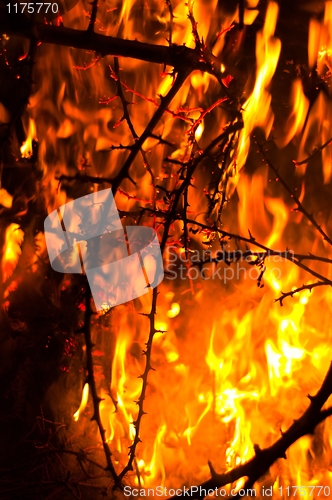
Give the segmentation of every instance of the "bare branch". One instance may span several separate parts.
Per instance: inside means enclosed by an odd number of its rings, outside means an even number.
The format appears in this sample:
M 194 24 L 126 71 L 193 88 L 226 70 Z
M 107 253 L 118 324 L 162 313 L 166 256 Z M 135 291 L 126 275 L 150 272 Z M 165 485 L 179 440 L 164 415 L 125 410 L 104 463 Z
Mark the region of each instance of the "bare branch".
M 143 352 L 145 359 L 145 368 L 143 374 L 139 376 L 142 380 L 142 386 L 141 393 L 137 402 L 138 408 L 138 414 L 136 419 L 133 423 L 135 430 L 135 436 L 132 444 L 129 449 L 129 459 L 127 464 L 119 475 L 119 481 L 128 473 L 126 472 L 133 470 L 133 462 L 135 458 L 137 445 L 141 442 L 139 434 L 140 432 L 140 428 L 143 415 L 147 413 L 144 410 L 144 404 L 148 382 L 148 375 L 151 370 L 154 370 L 151 365 L 151 359 L 153 339 L 156 332 L 155 323 L 155 319 L 157 304 L 157 299 L 158 293 L 157 288 L 154 288 L 152 295 L 152 303 L 150 312 L 147 316 L 149 320 L 150 327 L 148 339 L 146 343 L 146 348 Z
M 92 8 L 92 10 L 89 23 L 88 30 L 89 33 L 93 33 L 94 32 L 94 28 L 97 16 L 98 6 L 98 0 L 94 0 L 91 2 Z
M 294 420 L 294 422 L 287 431 L 283 432 L 281 436 L 274 444 L 267 448 L 261 449 L 257 446 L 255 447 L 256 453 L 254 457 L 248 461 L 223 474 L 213 473 L 211 478 L 198 487 L 198 492 L 218 489 L 226 485 L 234 482 L 243 477 L 249 478 L 244 488 L 254 485 L 257 480 L 267 473 L 270 467 L 279 459 L 286 459 L 286 451 L 290 446 L 303 436 L 314 433 L 316 426 L 326 418 L 332 415 L 332 407 L 322 410 L 323 406 L 332 393 L 332 364 L 331 364 L 321 387 L 315 396 L 308 396 L 310 400 L 310 405 L 298 420 Z M 192 499 L 203 499 L 207 495 L 198 493 L 190 495 Z M 178 495 L 171 498 L 180 498 L 184 495 Z
M 173 67 L 177 69 L 188 69 L 191 71 L 198 70 L 209 73 L 216 76 L 225 77 L 229 72 L 235 77 L 239 72 L 233 67 L 226 67 L 225 71 L 221 74 L 221 61 L 211 54 L 209 58 L 212 65 L 201 60 L 200 53 L 185 46 L 180 46 L 173 44 L 170 46 L 163 46 L 146 43 L 98 34 L 92 31 L 77 30 L 68 28 L 42 24 L 34 26 L 33 29 L 28 28 L 17 31 L 3 19 L 1 19 L 0 30 L 8 34 L 39 41 L 40 42 L 94 51 L 104 56 L 108 55 L 132 58 L 144 61 Z
M 293 160 L 295 161 L 292 162 L 296 165 L 294 166 L 299 166 L 307 163 L 317 154 L 322 151 L 332 143 L 332 138 L 327 141 L 321 146 L 315 149 L 311 155 L 310 155 L 306 158 L 300 161 Z
M 107 463 L 105 470 L 109 471 L 114 481 L 116 486 L 121 487 L 121 482 L 115 470 L 111 459 L 112 455 L 111 451 L 105 437 L 105 430 L 101 421 L 100 408 L 101 399 L 98 395 L 94 375 L 94 368 L 92 351 L 94 346 L 93 346 L 91 338 L 91 318 L 92 314 L 91 303 L 91 290 L 87 282 L 86 287 L 85 314 L 83 329 L 84 336 L 86 347 L 86 364 L 87 380 L 92 398 L 93 404 L 93 415 L 91 419 L 96 421 L 101 439 Z

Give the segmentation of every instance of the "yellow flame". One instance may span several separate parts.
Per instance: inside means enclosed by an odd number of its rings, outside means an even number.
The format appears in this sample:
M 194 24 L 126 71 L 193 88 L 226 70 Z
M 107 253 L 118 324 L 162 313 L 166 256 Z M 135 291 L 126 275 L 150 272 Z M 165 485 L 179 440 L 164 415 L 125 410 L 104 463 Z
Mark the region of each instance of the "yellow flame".
M 289 143 L 294 137 L 302 131 L 307 115 L 309 107 L 309 100 L 305 96 L 303 90 L 302 80 L 298 78 L 293 81 L 291 95 L 292 111 L 290 116 L 287 122 L 285 127 L 286 133 L 277 141 L 278 147 L 283 147 Z
M 84 411 L 86 407 L 88 401 L 89 395 L 89 384 L 87 383 L 86 382 L 83 388 L 81 402 L 79 407 L 77 411 L 74 413 L 73 418 L 76 421 L 78 421 L 80 416 Z
M 22 145 L 20 149 L 22 158 L 27 158 L 31 157 L 33 152 L 32 147 L 32 141 L 37 139 L 36 138 L 36 128 L 35 123 L 33 119 L 29 118 L 29 122 L 27 138 L 25 142 Z
M 174 303 L 171 304 L 171 309 L 167 311 L 167 315 L 169 318 L 173 318 L 177 316 L 180 312 L 180 306 L 179 304 L 174 302 Z
M 243 106 L 243 111 L 244 127 L 240 134 L 238 147 L 233 166 L 237 172 L 242 168 L 246 161 L 249 149 L 251 133 L 256 126 L 264 129 L 266 137 L 268 136 L 271 130 L 273 122 L 273 114 L 270 107 L 271 101 L 271 95 L 267 89 L 275 72 L 281 49 L 281 44 L 280 40 L 274 37 L 274 33 L 278 15 L 278 4 L 274 2 L 269 2 L 265 20 L 263 30 L 257 33 L 256 48 L 256 52 L 257 70 L 255 84 L 252 93 Z

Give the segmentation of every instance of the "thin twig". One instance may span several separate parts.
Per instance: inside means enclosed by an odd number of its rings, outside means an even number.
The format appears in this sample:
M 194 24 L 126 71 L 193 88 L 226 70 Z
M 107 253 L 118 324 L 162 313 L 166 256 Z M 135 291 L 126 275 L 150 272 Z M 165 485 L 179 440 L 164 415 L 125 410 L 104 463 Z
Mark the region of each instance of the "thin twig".
M 252 244 L 264 250 L 268 255 L 275 256 L 283 256 L 281 252 L 273 250 L 262 244 L 256 241 L 256 239 L 252 236 L 249 238 L 234 234 L 212 226 L 210 227 L 206 225 L 190 219 L 186 221 L 210 231 L 219 233 L 223 237 L 224 237 L 245 242 L 246 243 Z M 324 276 L 305 265 L 302 261 L 306 257 L 301 254 L 299 255 L 300 259 L 296 259 L 295 254 L 290 251 L 284 251 L 284 258 L 289 261 L 295 263 L 296 265 L 327 285 L 332 286 L 332 280 L 330 280 Z M 320 260 L 317 258 L 313 260 Z M 178 219 L 182 220 L 179 216 Z
M 128 106 L 131 103 L 127 101 L 124 95 L 122 88 L 122 83 L 120 77 L 119 63 L 118 58 L 114 58 L 114 68 L 115 68 L 114 72 L 116 76 L 117 80 L 116 79 L 117 87 L 117 92 L 122 104 L 123 110 L 123 117 L 120 121 L 125 120 L 130 130 L 135 143 L 139 140 L 139 136 L 136 132 L 129 113 Z M 148 171 L 150 175 L 153 186 L 154 192 L 154 209 L 155 207 L 156 191 L 155 181 L 155 177 L 153 173 L 148 160 L 147 155 L 143 148 L 141 146 L 140 150 L 143 160 L 143 162 Z M 130 149 L 134 148 L 132 145 Z
M 311 155 L 310 155 L 306 158 L 300 161 L 293 160 L 293 164 L 294 162 L 295 166 L 299 166 L 307 163 L 316 155 L 323 150 L 332 143 L 332 138 L 329 139 L 329 140 L 325 142 L 322 146 L 315 148 Z
M 292 297 L 296 294 L 302 292 L 300 291 L 308 290 L 311 292 L 313 288 L 315 288 L 321 286 L 326 286 L 326 283 L 322 281 L 319 281 L 314 283 L 310 283 L 294 289 L 288 292 L 281 292 L 281 296 L 276 299 L 275 298 L 275 302 L 280 302 L 280 305 L 284 305 L 283 304 L 284 299 L 288 297 Z
M 130 178 L 129 174 L 129 170 L 133 163 L 133 162 L 140 151 L 144 143 L 150 136 L 159 122 L 167 108 L 177 94 L 190 73 L 190 70 L 184 70 L 178 74 L 169 92 L 164 96 L 160 96 L 161 102 L 159 107 L 154 114 L 143 132 L 139 138 L 135 143 L 120 171 L 111 183 L 113 193 L 114 195 L 125 178 Z
M 165 223 L 165 227 L 161 244 L 162 251 L 165 247 L 169 236 L 168 231 L 176 218 L 185 222 L 186 218 L 181 214 L 177 214 L 178 205 L 185 189 L 190 185 L 192 177 L 198 165 L 211 154 L 214 149 L 224 141 L 236 130 L 240 130 L 243 126 L 243 121 L 236 121 L 235 123 L 231 123 L 227 128 L 212 141 L 202 154 L 198 155 L 188 166 L 185 178 L 180 187 L 175 190 L 174 198 L 169 212 L 165 214 L 167 218 Z
M 239 12 L 239 30 L 242 31 L 243 31 L 244 27 L 244 18 L 245 4 L 245 0 L 239 0 L 239 8 L 238 6 Z
M 317 230 L 321 235 L 325 241 L 332 245 L 332 240 L 315 220 L 312 214 L 309 213 L 296 195 L 288 185 L 286 181 L 281 177 L 278 169 L 271 162 L 266 155 L 262 145 L 255 140 L 255 142 L 258 147 L 260 152 L 264 159 L 266 163 L 275 174 L 277 179 L 289 194 L 294 201 L 295 202 L 297 211 L 301 212 L 311 223 Z
M 172 45 L 173 26 L 173 21 L 175 17 L 174 14 L 171 0 L 166 0 L 166 4 L 168 8 L 169 12 L 170 19 L 169 24 L 168 33 L 169 31 L 169 41 L 168 39 L 169 45 Z
M 98 0 L 94 0 L 91 2 L 92 8 L 89 24 L 88 27 L 88 31 L 89 33 L 93 33 L 94 32 L 94 28 L 97 16 L 98 6 Z

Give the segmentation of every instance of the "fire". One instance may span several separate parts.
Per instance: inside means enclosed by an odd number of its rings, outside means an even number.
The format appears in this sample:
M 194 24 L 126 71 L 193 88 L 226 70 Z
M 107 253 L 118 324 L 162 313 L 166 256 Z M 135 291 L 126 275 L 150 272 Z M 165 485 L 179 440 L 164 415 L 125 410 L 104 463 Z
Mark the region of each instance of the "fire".
M 234 163 L 234 167 L 237 173 L 242 168 L 246 161 L 250 144 L 250 136 L 255 126 L 263 128 L 267 137 L 272 129 L 273 121 L 273 114 L 271 110 L 271 96 L 268 90 L 268 87 L 275 72 L 281 49 L 281 42 L 274 35 L 278 14 L 278 4 L 274 2 L 269 2 L 263 29 L 257 33 L 256 54 L 257 67 L 255 84 L 251 94 L 243 106 L 244 127 L 240 134 L 238 149 Z
M 328 78 L 331 74 L 332 66 L 331 60 L 332 48 L 331 32 L 332 26 L 332 2 L 325 2 L 325 8 L 324 19 L 320 24 L 316 21 L 311 21 L 309 33 L 308 46 L 308 55 L 309 65 L 312 66 L 316 61 L 317 65 L 317 71 L 323 80 Z M 332 110 L 330 102 L 321 90 L 318 96 L 309 115 L 302 137 L 298 158 L 298 163 L 308 156 L 308 148 L 314 148 L 325 143 L 330 140 L 330 120 L 332 116 Z M 322 152 L 322 163 L 324 182 L 327 183 L 330 181 L 332 172 L 332 149 L 329 144 Z M 298 169 L 298 173 L 302 175 L 306 172 L 306 164 L 302 164 Z
M 287 121 L 285 129 L 287 130 L 287 133 L 278 140 L 278 146 L 283 147 L 287 145 L 294 137 L 299 135 L 302 131 L 304 126 L 308 111 L 309 107 L 309 101 L 304 94 L 303 87 L 301 79 L 297 79 L 293 82 L 291 98 L 292 110 L 291 114 Z
M 88 401 L 89 395 L 89 387 L 88 383 L 85 383 L 83 389 L 81 402 L 79 407 L 77 411 L 74 413 L 73 418 L 76 421 L 78 421 L 80 417 L 80 416 L 84 411 L 86 407 Z
M 169 272 L 158 290 L 151 358 L 143 409 L 141 398 L 151 317 L 151 293 L 115 310 L 107 301 L 98 315 L 93 311 L 91 323 L 94 367 L 102 426 L 118 474 L 125 466 L 137 431 L 139 411 L 144 410 L 132 470 L 124 479 L 128 484 L 147 488 L 161 486 L 176 487 L 203 482 L 210 476 L 209 461 L 219 474 L 252 459 L 256 450 L 271 445 L 305 407 L 305 396 L 317 390 L 330 362 L 331 290 L 324 287 L 305 289 L 313 280 L 292 262 L 277 254 L 290 252 L 303 264 L 310 253 L 332 257 L 328 244 L 315 235 L 314 229 L 257 155 L 246 170 L 255 127 L 261 128 L 266 139 L 271 137 L 274 125 L 271 85 L 281 54 L 281 40 L 275 36 L 279 12 L 278 3 L 268 2 L 263 28 L 257 32 L 254 79 L 246 83 L 242 103 L 243 129 L 233 133 L 234 152 L 225 170 L 221 159 L 195 169 L 186 201 L 187 217 L 192 223 L 177 218 L 171 226 L 163 261 Z M 40 185 L 48 212 L 82 195 L 112 184 L 156 110 L 176 83 L 170 68 L 128 58 L 119 59 L 118 71 L 111 55 L 101 59 L 86 51 L 41 44 L 36 62 L 36 83 L 26 112 L 26 139 L 20 149 L 22 158 L 31 158 L 33 141 L 38 141 L 38 163 L 42 177 Z M 159 214 L 166 213 L 183 183 L 189 159 L 202 156 L 206 147 L 229 123 L 228 107 L 232 97 L 232 76 L 226 60 L 220 63 L 229 95 L 220 97 L 214 73 L 193 71 L 141 147 L 127 176 L 114 196 L 124 221 L 156 227 L 161 240 L 165 226 Z M 129 39 L 140 38 L 166 48 L 168 37 L 179 47 L 195 48 L 193 30 L 197 29 L 203 47 L 217 34 L 213 55 L 224 58 L 229 33 L 240 12 L 223 13 L 223 29 L 216 25 L 219 2 L 173 2 L 174 22 L 170 31 L 171 12 L 161 1 L 139 7 L 135 0 L 126 0 L 116 9 L 101 2 L 98 18 L 100 32 Z M 284 170 L 289 147 L 296 149 L 296 184 L 301 202 L 308 203 L 305 158 L 331 138 L 332 109 L 329 95 L 321 91 L 311 105 L 301 78 L 295 77 L 285 100 L 291 106 L 276 128 L 277 161 Z M 327 422 L 320 432 L 326 455 L 323 460 L 317 455 L 315 479 L 310 472 L 311 462 L 318 446 L 314 437 L 302 438 L 290 449 L 288 463 L 278 462 L 269 475 L 275 493 L 286 483 L 332 485 L 330 466 L 332 443 Z M 326 2 L 324 19 L 310 21 L 308 56 L 310 71 L 317 65 L 318 76 L 328 79 L 331 71 L 332 2 Z M 25 235 L 19 224 L 12 222 L 5 231 L 1 266 L 3 283 L 12 276 L 22 252 L 21 247 Z M 100 437 L 90 420 L 92 393 L 84 379 L 81 403 L 73 416 L 75 433 L 92 435 L 97 449 L 101 449 Z M 221 230 L 247 238 L 223 238 L 215 230 L 215 214 L 206 201 L 215 184 L 222 185 L 228 180 L 224 203 Z M 188 258 L 209 250 L 215 258 L 221 247 L 226 253 L 252 254 L 236 262 L 210 262 L 202 273 L 198 261 L 190 268 Z M 322 177 L 329 188 L 332 170 L 331 145 L 322 150 Z M 86 20 L 77 6 L 65 15 L 67 24 L 86 30 Z M 258 1 L 246 2 L 244 25 L 252 24 L 258 12 Z M 1 206 L 11 210 L 14 199 L 1 188 Z M 295 293 L 280 306 L 273 301 L 288 290 Z M 233 60 L 244 39 L 240 34 L 234 43 Z M 319 214 L 323 228 L 330 226 L 330 215 Z M 147 272 L 153 270 L 154 260 L 142 257 Z M 174 255 L 183 272 L 172 275 Z M 84 223 L 78 214 L 72 214 L 73 227 Z M 189 8 L 198 21 L 195 29 L 188 18 Z M 185 204 L 180 199 L 175 214 L 183 214 Z M 45 264 L 45 247 L 35 254 Z M 317 269 L 326 273 L 325 263 L 319 262 Z M 189 267 L 198 278 L 187 279 Z M 211 169 L 213 175 L 211 185 L 205 186 Z M 31 236 L 35 245 L 40 239 L 40 234 Z M 92 183 L 84 183 L 88 175 L 94 179 Z M 276 252 L 265 255 L 267 246 Z M 143 217 L 134 215 L 144 207 Z M 220 158 L 230 146 L 227 142 Z M 234 487 L 243 487 L 242 479 Z M 81 183 L 75 178 L 82 173 Z M 293 172 L 286 172 L 287 181 Z

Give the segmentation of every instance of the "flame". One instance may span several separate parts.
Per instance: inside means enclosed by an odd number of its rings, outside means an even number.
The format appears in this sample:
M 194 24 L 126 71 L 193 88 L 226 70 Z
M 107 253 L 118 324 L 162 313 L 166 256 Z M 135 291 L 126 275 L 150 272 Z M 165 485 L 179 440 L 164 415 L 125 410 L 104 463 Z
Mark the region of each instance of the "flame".
M 257 33 L 256 52 L 256 61 L 257 65 L 256 78 L 253 90 L 251 94 L 243 106 L 244 127 L 240 134 L 238 148 L 233 165 L 237 173 L 242 168 L 246 161 L 250 144 L 250 136 L 255 126 L 263 128 L 267 137 L 271 130 L 273 123 L 273 114 L 270 107 L 271 101 L 271 96 L 268 90 L 268 87 L 275 72 L 281 49 L 281 42 L 274 35 L 278 14 L 278 4 L 274 2 L 269 2 L 262 31 Z
M 325 3 L 324 19 L 319 24 L 317 20 L 311 20 L 310 25 L 308 44 L 308 61 L 311 68 L 316 62 L 317 73 L 321 76 L 323 80 L 331 75 L 332 67 L 332 39 L 331 35 L 332 25 L 332 2 L 329 1 Z M 298 156 L 298 162 L 300 162 L 310 154 L 316 147 L 329 141 L 331 137 L 330 126 L 332 114 L 332 109 L 329 97 L 328 98 L 321 90 L 311 109 L 302 138 Z M 332 173 L 332 147 L 329 145 L 322 150 L 322 164 L 324 180 L 326 184 L 330 181 Z M 306 170 L 306 164 L 303 164 L 297 168 L 298 175 L 303 175 Z
M 22 145 L 20 149 L 22 158 L 27 158 L 31 157 L 33 153 L 32 142 L 34 140 L 36 140 L 36 128 L 34 120 L 30 118 L 29 121 L 28 131 L 26 140 Z
M 12 206 L 13 196 L 8 193 L 4 188 L 0 188 L 0 205 L 1 205 L 6 208 L 11 208 Z
M 303 89 L 302 80 L 298 78 L 293 81 L 292 87 L 291 98 L 292 110 L 290 116 L 287 121 L 285 128 L 287 132 L 284 136 L 281 136 L 277 142 L 279 147 L 283 147 L 287 145 L 295 136 L 301 133 L 306 119 L 309 107 L 309 101 L 304 94 Z
M 332 69 L 331 63 L 332 45 L 331 28 L 332 30 L 332 2 L 329 1 L 325 3 L 325 9 L 324 18 L 320 28 L 319 47 L 317 61 L 317 70 L 320 75 L 322 75 L 326 67 L 330 70 Z M 309 39 L 309 58 L 311 53 L 316 47 L 317 41 L 319 28 L 316 26 L 311 28 L 311 39 Z
M 170 318 L 175 318 L 180 312 L 180 306 L 179 304 L 174 302 L 174 303 L 171 304 L 171 308 L 168 312 L 167 310 L 167 316 Z
M 7 228 L 5 232 L 5 239 L 3 247 L 2 266 L 2 277 L 4 283 L 12 274 L 17 265 L 20 256 L 22 252 L 21 247 L 24 237 L 24 233 L 18 224 L 12 222 Z
M 84 411 L 86 407 L 88 401 L 89 395 L 89 384 L 85 382 L 82 393 L 82 397 L 80 405 L 78 409 L 74 414 L 73 417 L 74 421 L 78 421 L 81 415 Z

